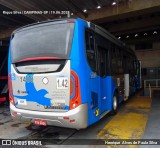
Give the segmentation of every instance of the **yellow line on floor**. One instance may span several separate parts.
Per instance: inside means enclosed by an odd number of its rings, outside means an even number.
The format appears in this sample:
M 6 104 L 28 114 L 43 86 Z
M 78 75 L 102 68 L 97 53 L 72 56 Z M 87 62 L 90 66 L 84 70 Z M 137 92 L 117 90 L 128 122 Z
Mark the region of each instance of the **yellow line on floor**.
M 148 113 L 150 109 L 151 105 L 151 99 L 148 97 L 138 96 L 136 96 L 127 101 L 125 106 L 122 106 L 116 116 L 112 118 L 110 122 L 97 134 L 97 139 L 140 139 L 143 135 L 146 125 L 148 117 Z

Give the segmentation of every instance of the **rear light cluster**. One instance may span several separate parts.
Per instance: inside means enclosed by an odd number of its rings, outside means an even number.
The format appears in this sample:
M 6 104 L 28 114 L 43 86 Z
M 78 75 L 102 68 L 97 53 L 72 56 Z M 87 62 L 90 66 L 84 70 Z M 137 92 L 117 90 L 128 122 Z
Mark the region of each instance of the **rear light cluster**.
M 72 70 L 71 70 L 70 85 L 70 109 L 73 109 L 79 106 L 81 103 L 80 89 L 80 85 L 78 75 Z
M 9 73 L 8 78 L 8 85 L 9 93 L 9 97 L 10 103 L 14 105 L 15 103 L 14 104 L 13 91 L 12 86 L 11 75 Z

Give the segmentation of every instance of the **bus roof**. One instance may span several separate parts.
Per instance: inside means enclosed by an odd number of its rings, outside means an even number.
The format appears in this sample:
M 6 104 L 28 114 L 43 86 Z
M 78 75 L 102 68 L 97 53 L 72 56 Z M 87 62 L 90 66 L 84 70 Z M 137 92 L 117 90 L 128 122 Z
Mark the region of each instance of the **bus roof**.
M 14 32 L 12 33 L 17 32 L 22 29 L 36 25 L 44 24 L 47 23 L 54 22 L 65 21 L 63 22 L 67 21 L 66 22 L 69 20 L 76 20 L 73 18 L 65 18 L 61 19 L 55 19 L 49 20 L 38 22 L 33 23 L 20 27 L 13 31 Z
M 127 46 L 126 45 L 126 44 L 118 39 L 113 35 L 103 28 L 99 26 L 92 23 L 90 23 L 90 25 L 91 29 L 92 29 L 97 33 L 101 35 L 109 40 L 113 43 L 122 48 L 126 50 L 130 53 L 135 55 L 135 53 L 133 49 Z

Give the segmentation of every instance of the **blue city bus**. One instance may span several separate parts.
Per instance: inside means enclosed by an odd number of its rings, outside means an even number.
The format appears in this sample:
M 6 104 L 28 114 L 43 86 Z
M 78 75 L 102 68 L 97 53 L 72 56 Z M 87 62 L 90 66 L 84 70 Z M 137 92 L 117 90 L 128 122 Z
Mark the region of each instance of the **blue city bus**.
M 85 128 L 100 120 L 103 117 L 109 112 L 115 113 L 117 112 L 118 104 L 124 100 L 126 100 L 141 87 L 140 78 L 140 64 L 132 50 L 105 30 L 98 26 L 78 18 L 79 19 L 62 19 L 45 21 L 36 23 L 22 27 L 14 31 L 11 36 L 10 42 L 8 64 L 8 72 L 10 107 L 11 114 L 14 119 L 23 122 L 31 122 L 37 125 L 50 125 L 71 128 L 80 129 Z

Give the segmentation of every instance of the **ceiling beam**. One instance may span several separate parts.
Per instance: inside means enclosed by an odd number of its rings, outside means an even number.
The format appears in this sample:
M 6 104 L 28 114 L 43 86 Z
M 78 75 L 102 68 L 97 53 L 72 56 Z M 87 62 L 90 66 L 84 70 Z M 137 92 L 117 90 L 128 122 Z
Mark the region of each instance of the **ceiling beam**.
M 149 13 L 159 11 L 160 9 L 160 0 L 132 0 L 121 3 L 117 3 L 119 4 L 113 6 L 109 6 L 96 10 L 94 10 L 88 11 L 88 15 L 86 19 L 89 21 L 92 21 L 100 23 L 112 21 L 119 19 L 122 19 L 127 18 L 131 16 L 137 16 L 137 15 Z
M 127 44 L 133 44 L 143 42 L 151 42 L 155 41 L 159 42 L 160 40 L 160 36 L 151 36 L 147 37 L 138 38 L 126 39 L 121 40 Z
M 107 26 L 109 32 L 113 33 L 120 34 L 124 32 L 129 32 L 135 30 L 136 30 L 136 31 L 140 29 L 149 28 L 151 29 L 153 26 L 153 30 L 156 26 L 160 26 L 160 16 L 158 17 L 154 17 L 146 19 L 131 21 L 132 22 L 127 22 L 116 24 L 112 24 L 109 26 Z
M 160 26 L 153 26 L 149 27 L 145 28 L 145 27 L 143 28 L 139 28 L 135 30 L 126 31 L 128 30 L 125 31 L 112 33 L 113 34 L 116 36 L 119 36 L 132 34 L 144 32 L 144 33 L 150 31 L 154 31 L 155 29 L 155 31 L 160 29 Z

